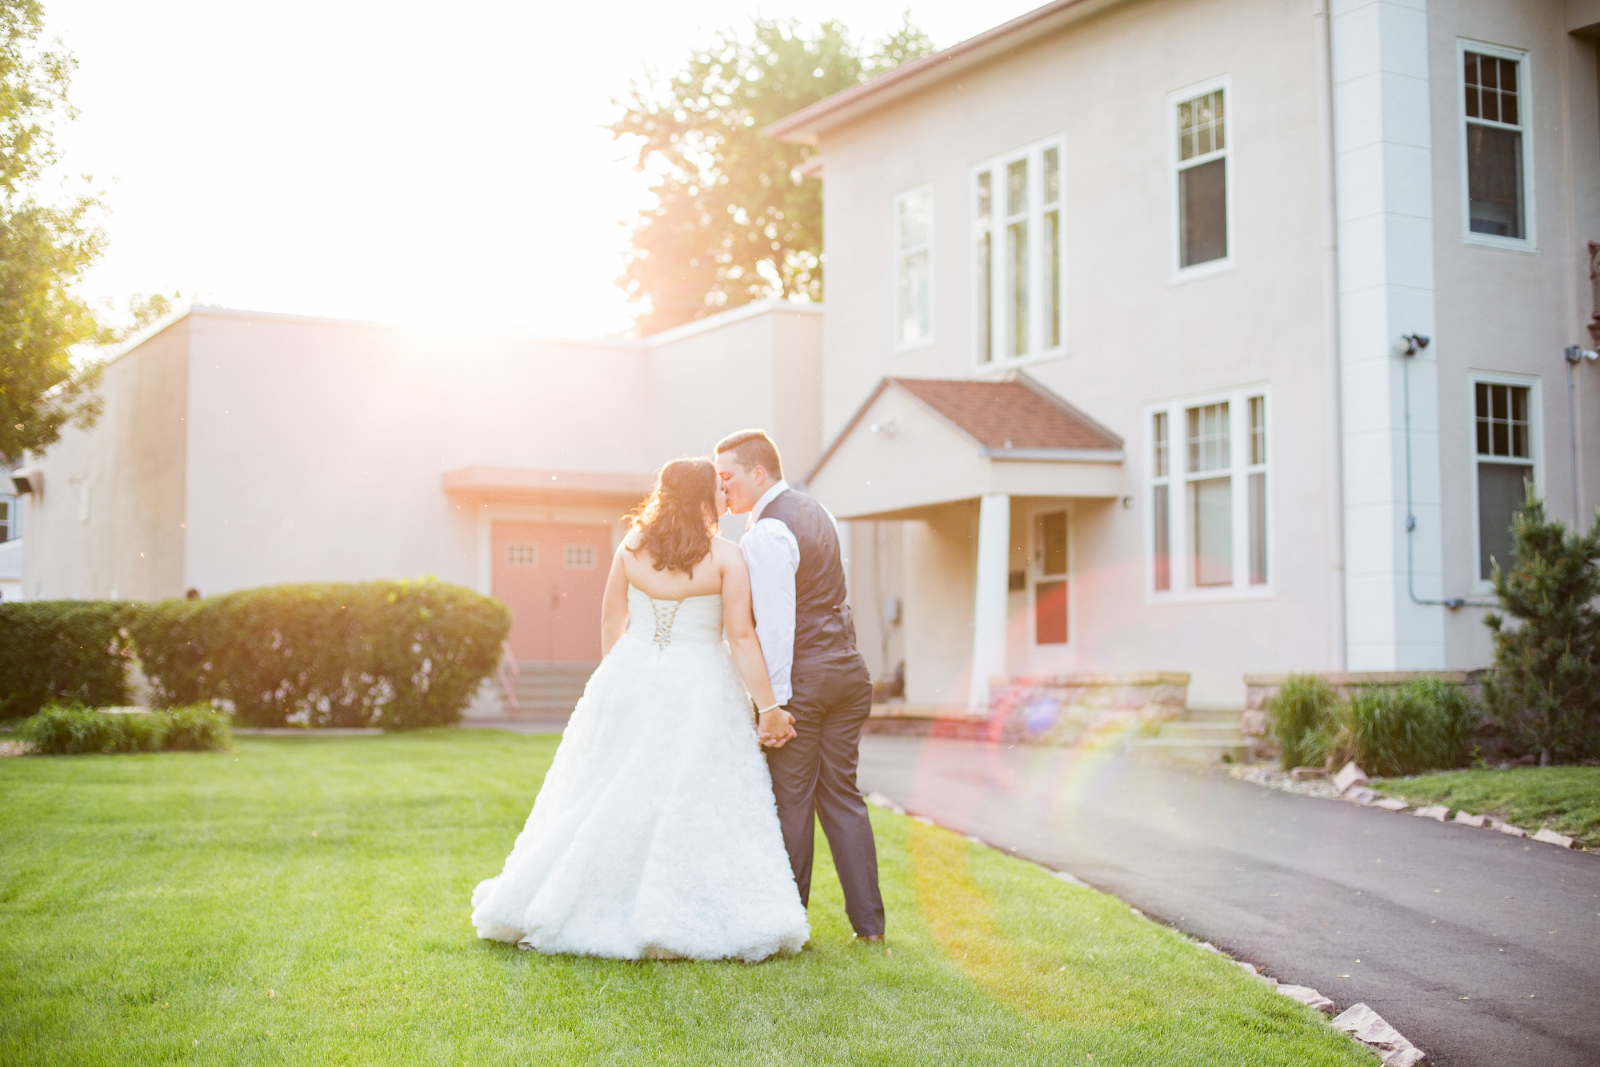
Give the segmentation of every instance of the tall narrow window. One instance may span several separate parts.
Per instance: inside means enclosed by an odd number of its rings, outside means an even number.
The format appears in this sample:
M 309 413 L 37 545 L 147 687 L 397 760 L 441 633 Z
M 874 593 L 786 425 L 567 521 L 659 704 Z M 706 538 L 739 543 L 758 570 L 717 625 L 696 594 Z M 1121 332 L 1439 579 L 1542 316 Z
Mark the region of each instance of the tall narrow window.
M 1066 511 L 1042 514 L 1036 520 L 1035 549 L 1038 572 L 1035 584 L 1035 643 L 1040 644 L 1066 644 L 1069 639 L 1068 598 L 1068 527 Z
M 1228 254 L 1227 211 L 1227 146 L 1224 90 L 1220 88 L 1177 104 L 1178 163 L 1179 267 L 1185 268 L 1225 258 Z
M 975 167 L 974 278 L 976 289 L 976 361 L 979 365 L 1025 358 L 1061 349 L 1065 342 L 1064 295 L 1065 254 L 1063 150 L 1059 143 L 1042 143 Z
M 1249 546 L 1249 581 L 1253 586 L 1267 583 L 1267 480 L 1266 421 L 1265 396 L 1252 396 L 1247 401 L 1249 423 L 1248 512 Z
M 1041 240 L 1042 296 L 1044 307 L 1044 345 L 1048 348 L 1060 347 L 1061 341 L 1061 289 L 1060 150 L 1051 146 L 1042 152 L 1043 168 L 1043 207 Z
M 977 176 L 976 235 L 977 316 L 978 324 L 978 362 L 985 364 L 993 361 L 993 234 L 992 173 L 984 172 Z
M 924 188 L 900 195 L 895 202 L 895 220 L 897 259 L 897 344 L 903 347 L 921 343 L 931 337 L 931 241 L 932 189 Z
M 1008 356 L 1019 356 L 1029 353 L 1029 320 L 1028 161 L 1024 158 L 1006 166 L 1006 188 L 1007 312 Z
M 15 529 L 15 524 L 17 505 L 16 499 L 8 495 L 0 495 L 0 543 L 13 539 L 17 536 Z
M 1479 577 L 1490 580 L 1494 561 L 1507 570 L 1512 564 L 1512 520 L 1524 507 L 1527 485 L 1535 479 L 1529 387 L 1481 381 L 1474 384 L 1478 504 Z
M 1170 470 L 1168 416 L 1166 412 L 1157 412 L 1152 417 L 1153 456 L 1152 517 L 1153 587 L 1157 591 L 1171 590 L 1170 524 Z
M 1192 565 L 1191 580 L 1195 587 L 1225 586 L 1233 584 L 1233 535 L 1230 421 L 1229 404 L 1224 402 L 1187 409 L 1187 455 L 1189 534 Z
M 1517 239 L 1526 239 L 1523 144 L 1525 111 L 1521 60 L 1463 50 L 1463 73 L 1469 230 L 1474 233 Z

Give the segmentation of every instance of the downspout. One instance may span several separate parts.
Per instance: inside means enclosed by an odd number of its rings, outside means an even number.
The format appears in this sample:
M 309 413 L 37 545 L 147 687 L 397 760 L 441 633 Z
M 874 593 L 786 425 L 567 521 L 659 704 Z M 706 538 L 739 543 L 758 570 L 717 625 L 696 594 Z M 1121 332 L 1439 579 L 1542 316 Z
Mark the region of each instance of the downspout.
M 1344 499 L 1342 479 L 1342 418 L 1338 268 L 1336 157 L 1334 147 L 1332 51 L 1329 0 L 1316 0 L 1314 15 L 1317 73 L 1317 102 L 1324 199 L 1322 250 L 1324 281 L 1323 305 L 1326 329 L 1329 411 L 1332 446 L 1329 450 L 1329 480 L 1331 503 L 1331 551 L 1334 562 L 1331 625 L 1337 670 L 1348 670 L 1344 528 Z

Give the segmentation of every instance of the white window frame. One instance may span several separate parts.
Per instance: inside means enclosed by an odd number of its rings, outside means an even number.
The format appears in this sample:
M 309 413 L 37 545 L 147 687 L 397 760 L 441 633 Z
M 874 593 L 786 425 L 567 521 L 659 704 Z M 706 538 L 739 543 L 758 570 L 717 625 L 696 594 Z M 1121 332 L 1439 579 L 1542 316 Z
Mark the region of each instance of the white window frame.
M 1069 499 L 1033 502 L 1025 509 L 1028 562 L 1026 572 L 1027 614 L 1030 649 L 1052 653 L 1067 652 L 1075 648 L 1078 628 L 1078 617 L 1075 611 L 1077 592 L 1074 562 L 1076 539 L 1073 534 L 1074 510 Z M 1040 644 L 1037 635 L 1037 585 L 1042 580 L 1067 582 L 1067 642 L 1059 644 Z M 1064 512 L 1066 519 L 1067 547 L 1066 573 L 1059 575 L 1043 575 L 1043 546 L 1037 543 L 1039 520 L 1043 515 Z
M 1530 115 L 1533 103 L 1531 67 L 1529 52 L 1458 37 L 1455 67 L 1455 108 L 1457 116 L 1461 243 L 1524 253 L 1538 254 L 1534 174 L 1534 133 Z M 1464 57 L 1467 51 L 1518 62 L 1519 129 L 1522 135 L 1522 174 L 1524 201 L 1524 238 L 1511 238 L 1471 231 L 1467 141 L 1467 126 L 1469 122 L 1465 107 L 1466 86 Z
M 1278 474 L 1274 475 L 1277 441 L 1275 407 L 1271 388 L 1266 383 L 1179 397 L 1148 404 L 1143 408 L 1141 429 L 1145 459 L 1142 498 L 1143 511 L 1144 583 L 1147 604 L 1267 599 L 1275 596 L 1276 577 L 1281 565 L 1275 538 L 1274 503 Z M 1193 476 L 1187 470 L 1187 409 L 1224 402 L 1229 404 L 1229 476 L 1232 481 L 1231 502 L 1233 584 L 1226 586 L 1198 586 L 1193 583 L 1193 549 L 1188 523 L 1188 484 L 1200 477 L 1219 477 L 1219 471 Z M 1249 475 L 1263 472 L 1267 474 L 1265 501 L 1267 582 L 1250 584 L 1249 527 Z M 1158 481 L 1169 485 L 1168 524 L 1170 589 L 1155 589 L 1154 489 Z M 1266 464 L 1250 464 L 1248 400 L 1253 397 L 1264 397 L 1266 413 Z M 1155 477 L 1154 415 L 1163 412 L 1167 415 L 1168 474 L 1162 478 Z
M 1480 457 L 1476 444 L 1476 386 L 1481 383 L 1527 387 L 1529 391 L 1529 438 L 1530 456 L 1527 460 L 1506 458 L 1507 463 L 1527 463 L 1533 466 L 1535 488 L 1542 498 L 1545 494 L 1545 471 L 1543 437 L 1543 414 L 1540 377 L 1487 371 L 1471 371 L 1468 375 L 1466 394 L 1469 432 L 1467 446 L 1470 476 L 1470 503 L 1469 522 L 1472 532 L 1469 564 L 1472 589 L 1475 594 L 1493 593 L 1492 583 L 1478 576 L 1482 547 L 1479 510 L 1478 466 L 1480 462 L 1496 462 L 1496 457 Z
M 1167 154 L 1169 183 L 1170 285 L 1196 280 L 1234 269 L 1236 248 L 1235 189 L 1236 101 L 1231 89 L 1231 76 L 1223 75 L 1169 93 L 1166 99 Z M 1226 159 L 1224 185 L 1227 253 L 1224 257 L 1187 267 L 1182 266 L 1182 226 L 1180 171 L 1219 158 Z M 1220 151 L 1189 161 L 1181 161 L 1179 147 L 1178 107 L 1183 103 L 1221 89 L 1225 104 L 1225 147 Z
M 893 197 L 891 207 L 892 296 L 893 316 L 891 323 L 892 351 L 896 353 L 920 349 L 934 344 L 934 323 L 936 302 L 933 297 L 935 276 L 934 223 L 936 204 L 932 183 L 923 184 L 903 190 Z M 928 198 L 928 235 L 925 249 L 928 263 L 928 318 L 926 335 L 920 340 L 905 342 L 900 338 L 901 312 L 901 277 L 902 261 L 908 250 L 900 247 L 900 206 L 906 198 L 925 193 Z
M 997 371 L 1064 356 L 1068 348 L 1069 324 L 1066 277 L 1068 273 L 1067 162 L 1063 135 L 1056 134 L 980 162 L 970 167 L 967 217 L 972 304 L 971 363 L 978 373 Z M 1028 182 L 1030 243 L 1028 284 L 1030 352 L 1017 356 L 1007 355 L 1009 314 L 1004 314 L 1008 259 L 1004 254 L 1003 239 L 1007 216 L 1003 206 L 1005 167 L 1024 158 L 1029 164 Z M 1053 208 L 1058 214 L 1059 267 L 1056 296 L 1060 313 L 1060 344 L 1046 348 L 1040 345 L 1046 333 L 1043 255 L 1043 154 L 1050 147 L 1057 150 L 1059 192 Z M 976 255 L 978 228 L 979 174 L 991 172 L 991 273 L 989 330 L 994 359 L 982 362 L 981 301 Z

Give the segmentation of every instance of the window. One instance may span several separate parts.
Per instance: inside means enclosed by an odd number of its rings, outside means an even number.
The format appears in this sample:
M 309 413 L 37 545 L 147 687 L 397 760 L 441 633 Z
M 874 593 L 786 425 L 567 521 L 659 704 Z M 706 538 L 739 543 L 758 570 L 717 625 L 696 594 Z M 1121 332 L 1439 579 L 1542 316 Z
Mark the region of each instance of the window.
M 895 231 L 897 286 L 896 342 L 899 347 L 909 347 L 931 340 L 931 254 L 932 189 L 924 187 L 901 195 L 895 199 Z
M 1045 143 L 979 166 L 975 173 L 974 248 L 977 313 L 976 359 L 979 364 L 1024 358 L 1059 350 L 1064 343 L 1062 177 L 1062 150 L 1059 143 Z
M 1068 519 L 1066 511 L 1054 511 L 1037 516 L 1035 522 L 1035 559 L 1037 570 L 1035 585 L 1035 644 L 1067 644 L 1069 639 L 1068 598 Z
M 1532 387 L 1495 381 L 1474 382 L 1479 565 L 1478 578 L 1489 581 L 1494 561 L 1508 569 L 1512 559 L 1512 519 L 1523 508 L 1528 484 L 1535 480 L 1532 423 Z
M 539 563 L 539 545 L 535 542 L 511 542 L 506 545 L 506 565 L 511 568 L 537 568 Z
M 1176 103 L 1178 264 L 1179 270 L 1226 259 L 1229 253 L 1227 187 L 1227 138 L 1224 87 L 1218 87 Z
M 1267 397 L 1262 390 L 1248 390 L 1202 400 L 1161 405 L 1149 413 L 1150 469 L 1149 521 L 1150 589 L 1156 593 L 1266 590 L 1270 577 L 1270 550 Z
M 1524 56 L 1520 53 L 1463 43 L 1461 57 L 1464 127 L 1467 230 L 1472 234 L 1522 241 L 1527 239 L 1526 104 L 1528 99 Z
M 594 544 L 563 544 L 562 569 L 571 570 L 593 570 L 596 566 L 597 553 Z
M 21 503 L 16 497 L 7 494 L 0 496 L 0 543 L 15 539 L 20 537 Z

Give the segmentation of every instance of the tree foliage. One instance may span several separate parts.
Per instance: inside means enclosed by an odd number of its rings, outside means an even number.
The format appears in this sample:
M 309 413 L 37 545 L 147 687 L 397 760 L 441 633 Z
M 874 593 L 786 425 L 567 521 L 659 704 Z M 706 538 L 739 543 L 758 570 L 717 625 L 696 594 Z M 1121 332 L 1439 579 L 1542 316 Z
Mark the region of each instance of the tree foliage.
M 1513 566 L 1506 571 L 1495 561 L 1491 577 L 1502 609 L 1484 618 L 1493 633 L 1496 663 L 1483 688 L 1491 716 L 1508 732 L 1539 754 L 1541 764 L 1600 756 L 1600 609 L 1600 512 L 1586 535 L 1546 516 L 1544 506 L 1530 485 L 1525 506 L 1513 519 Z M 1514 629 L 1505 625 L 1506 615 L 1519 623 Z
M 642 309 L 636 324 L 644 335 L 768 296 L 819 301 L 823 295 L 821 182 L 800 179 L 795 171 L 815 150 L 808 146 L 776 142 L 763 134 L 764 126 L 934 49 L 929 38 L 909 22 L 909 15 L 899 29 L 866 51 L 854 43 L 845 25 L 834 19 L 807 33 L 793 20 L 755 19 L 749 38 L 731 30 L 718 34 L 711 46 L 694 54 L 683 71 L 664 82 L 632 87 L 621 118 L 609 128 L 618 137 L 638 137 L 635 166 L 658 177 L 655 206 L 641 213 L 634 230 L 631 253 L 619 284 Z
M 54 442 L 67 422 L 91 423 L 99 410 L 93 389 L 97 376 L 94 368 L 74 364 L 73 348 L 111 339 L 88 306 L 74 293 L 73 286 L 98 255 L 104 238 L 91 217 L 100 205 L 92 195 L 76 195 L 56 204 L 40 194 L 45 172 L 59 160 L 53 126 L 75 115 L 66 95 L 75 61 L 58 47 L 40 45 L 44 12 L 38 0 L 0 0 L 0 458 L 17 459 L 25 449 L 39 450 Z

